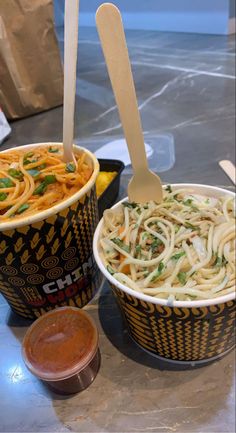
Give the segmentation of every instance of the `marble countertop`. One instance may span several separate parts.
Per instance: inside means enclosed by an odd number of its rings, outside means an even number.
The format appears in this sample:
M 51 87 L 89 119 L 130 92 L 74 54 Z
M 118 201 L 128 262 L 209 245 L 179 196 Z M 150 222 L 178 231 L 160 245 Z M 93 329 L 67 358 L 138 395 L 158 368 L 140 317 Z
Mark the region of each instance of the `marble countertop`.
M 27 371 L 21 357 L 21 342 L 30 321 L 13 314 L 0 294 L 0 432 L 9 432 L 178 432 L 219 433 L 235 431 L 234 353 L 230 353 L 219 361 L 207 366 L 195 369 L 177 370 L 157 361 L 136 346 L 129 337 L 122 321 L 119 310 L 107 284 L 90 304 L 85 308 L 96 321 L 100 333 L 101 367 L 97 377 L 91 386 L 81 393 L 70 397 L 65 397 L 49 392 L 47 388 Z M 172 134 L 175 147 L 175 165 L 160 174 L 164 182 L 191 182 L 211 184 L 233 189 L 229 179 L 218 166 L 218 161 L 222 159 L 235 160 L 234 147 L 235 131 L 234 127 L 235 45 L 233 38 L 215 36 L 129 31 L 127 36 L 146 141 L 158 134 Z M 77 86 L 75 138 L 78 143 L 85 144 L 92 150 L 112 139 L 123 137 L 120 124 L 97 35 L 94 29 L 80 28 L 78 81 Z M 62 141 L 62 107 L 12 123 L 12 136 L 2 145 L 2 149 L 15 145 L 46 141 Z M 129 174 L 124 174 L 121 181 L 120 196 L 125 196 Z M 62 32 L 58 29 L 59 41 L 62 48 Z

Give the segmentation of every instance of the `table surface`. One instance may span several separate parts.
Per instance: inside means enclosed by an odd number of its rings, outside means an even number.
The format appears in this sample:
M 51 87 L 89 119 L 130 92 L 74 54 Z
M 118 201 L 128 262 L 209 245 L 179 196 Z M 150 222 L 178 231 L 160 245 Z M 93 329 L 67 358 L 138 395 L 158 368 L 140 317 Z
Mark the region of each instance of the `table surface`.
M 106 283 L 102 290 L 86 308 L 96 321 L 100 335 L 101 367 L 97 377 L 91 386 L 81 393 L 70 397 L 65 397 L 49 392 L 47 388 L 27 371 L 21 357 L 21 342 L 30 322 L 14 314 L 0 294 L 0 432 L 7 432 L 174 432 L 235 432 L 234 353 L 230 353 L 219 361 L 202 368 L 182 370 L 173 369 L 153 358 L 140 349 L 131 341 L 124 326 L 116 303 Z M 173 135 L 175 146 L 175 164 L 171 169 L 160 174 L 164 182 L 185 182 L 203 183 L 222 186 L 232 190 L 233 186 L 217 164 L 220 159 L 234 159 L 234 66 L 235 58 L 233 38 L 212 36 L 129 31 L 127 36 L 145 135 L 147 139 L 156 135 L 168 133 Z M 123 137 L 120 124 L 97 35 L 94 29 L 80 28 L 79 77 L 77 86 L 75 138 L 78 142 L 87 144 L 91 150 L 113 138 Z M 12 136 L 2 145 L 2 149 L 31 142 L 62 141 L 62 106 L 53 110 L 12 123 Z M 124 197 L 129 175 L 123 175 L 121 182 L 120 195 Z M 58 34 L 61 49 L 63 43 L 60 28 Z

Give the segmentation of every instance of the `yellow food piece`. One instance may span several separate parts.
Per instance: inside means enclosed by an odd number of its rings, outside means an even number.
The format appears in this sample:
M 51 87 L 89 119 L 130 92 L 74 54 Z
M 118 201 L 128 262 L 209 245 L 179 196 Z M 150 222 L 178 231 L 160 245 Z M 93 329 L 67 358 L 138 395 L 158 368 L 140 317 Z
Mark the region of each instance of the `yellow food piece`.
M 100 172 L 99 173 L 96 182 L 96 188 L 97 196 L 99 197 L 105 190 L 112 181 L 117 174 L 117 172 L 106 172 L 102 171 Z

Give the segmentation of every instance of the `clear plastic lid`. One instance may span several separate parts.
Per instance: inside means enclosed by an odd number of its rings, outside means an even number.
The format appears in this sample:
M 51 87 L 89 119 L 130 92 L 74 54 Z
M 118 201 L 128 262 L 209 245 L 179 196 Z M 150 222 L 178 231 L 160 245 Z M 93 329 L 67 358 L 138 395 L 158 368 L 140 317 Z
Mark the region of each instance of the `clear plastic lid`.
M 175 162 L 175 148 L 173 135 L 169 133 L 158 134 L 160 133 L 153 134 L 148 133 L 144 134 L 144 138 L 148 163 L 150 169 L 158 173 L 165 172 L 172 168 Z M 116 159 L 124 161 L 125 167 L 123 173 L 128 175 L 132 174 L 132 167 L 131 165 L 127 146 L 123 135 L 118 135 L 110 136 L 106 135 L 105 137 L 89 137 L 89 139 L 82 139 L 79 141 L 79 145 L 83 146 L 95 154 L 98 158 L 105 159 Z
M 73 307 L 62 307 L 49 312 L 42 316 L 33 323 L 28 330 L 24 338 L 22 350 L 24 360 L 29 370 L 40 379 L 48 381 L 55 381 L 65 379 L 78 373 L 86 367 L 96 354 L 98 346 L 98 335 L 97 328 L 88 314 L 81 310 Z

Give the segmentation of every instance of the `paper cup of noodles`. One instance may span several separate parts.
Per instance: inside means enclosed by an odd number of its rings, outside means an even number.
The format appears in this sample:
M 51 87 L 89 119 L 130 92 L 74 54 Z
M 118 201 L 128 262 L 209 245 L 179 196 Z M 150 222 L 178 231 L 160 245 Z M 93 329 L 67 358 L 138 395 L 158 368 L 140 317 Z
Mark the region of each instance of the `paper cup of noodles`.
M 81 308 L 91 300 L 100 284 L 101 275 L 93 258 L 92 241 L 98 218 L 97 201 L 95 183 L 99 170 L 99 164 L 95 156 L 86 149 L 75 146 L 74 150 L 78 161 L 78 171 L 80 175 L 75 178 L 77 172 L 73 163 L 66 165 L 60 160 L 62 153 L 62 143 L 40 143 L 18 147 L 0 153 L 1 172 L 0 177 L 0 291 L 15 312 L 29 319 L 33 319 L 55 308 L 68 305 Z M 24 193 L 27 199 L 18 207 Z M 4 200 L 12 205 L 4 208 Z
M 235 294 L 235 271 L 233 263 L 235 256 L 233 216 L 235 212 L 232 201 L 234 194 L 226 190 L 210 186 L 190 184 L 176 184 L 168 187 L 169 195 L 163 206 L 147 217 L 146 222 L 140 225 L 140 215 L 146 210 L 137 208 L 135 203 L 129 204 L 126 199 L 115 205 L 107 215 L 108 224 L 102 219 L 98 225 L 94 237 L 93 247 L 95 259 L 100 269 L 109 282 L 125 320 L 130 336 L 139 346 L 150 354 L 169 362 L 190 365 L 204 364 L 217 359 L 229 352 L 234 346 Z M 225 197 L 223 215 L 213 210 L 218 197 Z M 134 238 L 136 243 L 134 256 L 136 261 L 129 260 L 130 251 L 134 246 Z M 145 268 L 145 264 L 152 259 L 157 262 L 155 266 Z M 114 211 L 118 216 L 113 219 Z M 205 240 L 200 238 L 203 232 Z M 124 229 L 127 234 L 122 236 Z M 116 225 L 120 230 L 115 231 Z M 176 296 L 172 295 L 176 291 Z

